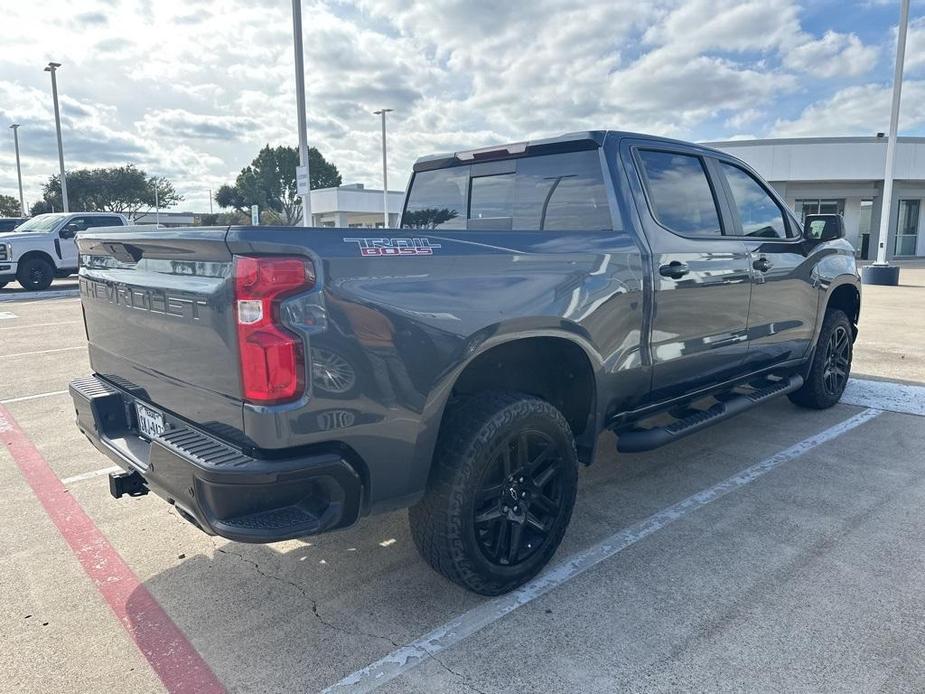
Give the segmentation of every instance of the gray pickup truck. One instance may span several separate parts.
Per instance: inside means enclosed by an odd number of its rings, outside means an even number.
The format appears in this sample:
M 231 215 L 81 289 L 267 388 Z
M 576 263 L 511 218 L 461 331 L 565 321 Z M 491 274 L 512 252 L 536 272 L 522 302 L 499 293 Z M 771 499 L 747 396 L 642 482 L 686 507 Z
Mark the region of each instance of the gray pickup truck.
M 620 452 L 631 453 L 665 445 L 782 394 L 802 407 L 827 408 L 838 402 L 848 378 L 860 307 L 859 273 L 839 217 L 818 217 L 802 225 L 771 187 L 740 161 L 711 148 L 625 132 L 596 131 L 423 158 L 415 164 L 399 229 L 313 229 L 274 227 L 88 230 L 79 234 L 79 279 L 93 374 L 70 384 L 79 428 L 126 472 L 110 476 L 112 495 L 157 493 L 203 531 L 243 542 L 272 542 L 343 528 L 368 515 L 410 506 L 411 535 L 426 561 L 447 577 L 481 594 L 502 594 L 529 580 L 549 561 L 564 535 L 575 503 L 579 465 L 592 463 L 600 432 L 612 430 Z

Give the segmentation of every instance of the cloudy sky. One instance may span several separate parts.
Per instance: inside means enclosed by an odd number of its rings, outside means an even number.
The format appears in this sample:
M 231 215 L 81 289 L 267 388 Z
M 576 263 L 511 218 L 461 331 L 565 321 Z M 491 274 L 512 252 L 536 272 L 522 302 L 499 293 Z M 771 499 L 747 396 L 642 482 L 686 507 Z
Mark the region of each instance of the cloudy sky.
M 696 140 L 821 135 L 868 135 L 887 129 L 898 1 L 782 0 L 731 2 L 716 0 L 424 0 L 303 0 L 310 142 L 336 163 L 346 181 L 381 187 L 379 124 L 371 110 L 390 107 L 390 188 L 403 188 L 412 161 L 419 155 L 592 128 L 629 129 Z M 58 169 L 49 77 L 42 69 L 50 59 L 64 64 L 58 74 L 67 167 L 135 163 L 149 172 L 168 176 L 185 196 L 181 209 L 208 210 L 208 190 L 230 181 L 264 144 L 296 144 L 290 4 L 287 0 L 82 0 L 78 2 L 2 0 L 4 27 L 0 57 L 0 124 L 19 122 L 26 204 L 39 198 L 40 184 Z M 925 135 L 925 13 L 921 2 L 913 5 L 900 132 Z M 7 130 L 0 151 L 0 192 L 16 195 L 12 136 Z

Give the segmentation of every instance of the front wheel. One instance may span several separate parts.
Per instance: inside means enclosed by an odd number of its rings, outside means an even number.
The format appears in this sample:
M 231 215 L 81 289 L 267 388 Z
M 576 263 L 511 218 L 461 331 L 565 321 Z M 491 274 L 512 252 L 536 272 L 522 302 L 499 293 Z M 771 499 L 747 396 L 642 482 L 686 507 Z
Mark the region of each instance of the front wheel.
M 788 396 L 792 402 L 800 406 L 815 409 L 826 409 L 836 404 L 840 399 L 845 389 L 850 373 L 853 351 L 852 325 L 844 312 L 840 310 L 833 310 L 826 313 L 815 350 L 811 366 L 803 386 Z
M 32 258 L 20 263 L 17 273 L 17 279 L 19 283 L 25 290 L 38 291 L 47 289 L 51 284 L 54 278 L 54 267 L 46 260 L 42 258 Z
M 488 596 L 508 592 L 530 580 L 547 564 L 561 542 L 572 513 L 576 495 L 578 462 L 573 436 L 568 424 L 557 408 L 534 396 L 506 392 L 481 394 L 464 400 L 447 414 L 439 439 L 428 491 L 423 500 L 409 510 L 412 536 L 422 556 L 440 573 L 472 591 Z

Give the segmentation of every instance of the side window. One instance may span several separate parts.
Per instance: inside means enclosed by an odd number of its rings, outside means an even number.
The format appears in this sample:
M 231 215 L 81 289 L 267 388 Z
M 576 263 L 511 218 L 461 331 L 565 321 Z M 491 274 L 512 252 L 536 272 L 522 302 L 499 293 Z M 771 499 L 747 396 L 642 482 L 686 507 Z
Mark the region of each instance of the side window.
M 66 239 L 73 238 L 77 232 L 87 229 L 89 225 L 89 221 L 88 218 L 73 218 L 63 226 L 59 232 L 59 237 Z
M 415 173 L 405 211 L 402 220 L 401 228 L 428 229 L 466 229 L 466 195 L 469 179 L 468 166 Z
M 639 150 L 638 154 L 641 161 L 646 185 L 655 218 L 665 227 L 680 234 L 696 236 L 720 236 L 722 232 L 715 199 L 701 158 L 697 156 L 657 150 Z
M 500 174 L 475 177 L 471 178 L 469 221 L 468 228 L 473 229 L 487 229 L 510 230 L 513 225 L 513 213 L 515 178 L 515 173 Z
M 720 167 L 726 176 L 741 223 L 743 236 L 762 238 L 787 238 L 788 234 L 782 210 L 759 182 L 744 170 L 726 162 L 720 162 Z
M 120 219 L 116 217 L 100 216 L 89 218 L 89 222 L 87 228 L 122 225 Z

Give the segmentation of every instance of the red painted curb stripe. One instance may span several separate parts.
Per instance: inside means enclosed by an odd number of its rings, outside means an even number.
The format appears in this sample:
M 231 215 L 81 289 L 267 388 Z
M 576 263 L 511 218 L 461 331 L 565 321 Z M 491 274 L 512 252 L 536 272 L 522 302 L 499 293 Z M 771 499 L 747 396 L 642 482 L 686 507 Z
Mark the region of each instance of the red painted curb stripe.
M 208 694 L 224 692 L 224 688 L 201 656 L 133 572 L 78 503 L 69 493 L 29 438 L 20 428 L 7 409 L 0 405 L 0 436 L 21 472 L 56 527 L 74 553 L 85 571 L 170 693 Z

